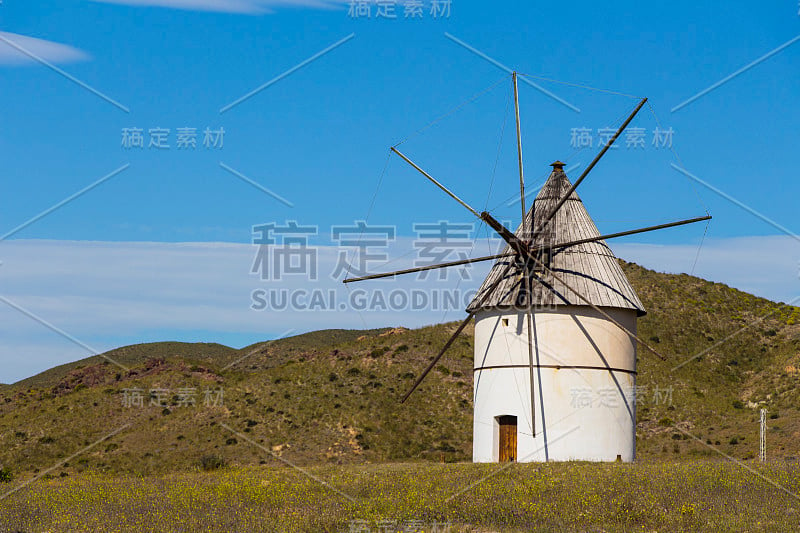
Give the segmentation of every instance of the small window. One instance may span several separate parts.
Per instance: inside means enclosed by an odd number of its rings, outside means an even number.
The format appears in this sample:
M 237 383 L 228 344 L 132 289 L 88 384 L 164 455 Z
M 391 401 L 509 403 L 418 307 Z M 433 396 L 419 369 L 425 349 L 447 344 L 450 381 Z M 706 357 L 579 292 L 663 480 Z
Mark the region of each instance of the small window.
M 502 321 L 502 325 L 504 326 L 508 326 L 509 324 L 509 320 L 507 318 L 503 318 Z

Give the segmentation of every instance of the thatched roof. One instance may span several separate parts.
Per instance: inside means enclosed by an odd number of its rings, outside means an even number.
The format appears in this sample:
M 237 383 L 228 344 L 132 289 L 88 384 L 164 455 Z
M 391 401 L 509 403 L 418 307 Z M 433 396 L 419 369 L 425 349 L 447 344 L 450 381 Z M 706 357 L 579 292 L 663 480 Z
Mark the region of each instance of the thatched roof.
M 644 308 L 622 270 L 617 259 L 603 240 L 594 242 L 552 249 L 549 259 L 543 258 L 557 276 L 591 302 L 600 307 L 620 308 L 636 310 L 640 316 L 645 314 Z M 495 264 L 467 310 L 472 311 L 487 289 L 505 272 L 504 278 L 480 308 L 514 307 L 526 307 L 530 304 L 535 308 L 564 305 L 587 305 L 547 271 L 530 271 L 525 275 L 523 266 L 516 264 L 506 271 L 509 262 L 514 262 L 514 258 L 500 258 Z M 601 236 L 577 194 L 573 192 L 548 225 L 534 240 L 534 245 L 549 243 L 556 244 Z M 560 199 L 571 188 L 571 182 L 557 164 L 526 215 L 526 228 L 529 236 L 532 224 L 538 227 Z M 526 241 L 531 239 L 522 234 L 522 224 L 516 231 L 517 236 Z M 507 246 L 504 253 L 511 253 L 511 249 Z

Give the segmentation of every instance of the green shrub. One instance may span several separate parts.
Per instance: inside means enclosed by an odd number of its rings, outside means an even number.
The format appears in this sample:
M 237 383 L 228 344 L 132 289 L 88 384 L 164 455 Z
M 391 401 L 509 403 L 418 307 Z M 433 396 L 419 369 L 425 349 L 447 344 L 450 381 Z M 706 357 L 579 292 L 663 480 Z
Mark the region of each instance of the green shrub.
M 215 470 L 221 468 L 225 466 L 225 460 L 221 456 L 214 454 L 210 454 L 208 455 L 204 455 L 200 460 L 200 464 L 201 468 L 205 471 L 210 471 Z
M 372 358 L 376 358 L 381 356 L 388 352 L 390 349 L 387 347 L 381 347 L 375 349 L 370 352 L 369 356 Z

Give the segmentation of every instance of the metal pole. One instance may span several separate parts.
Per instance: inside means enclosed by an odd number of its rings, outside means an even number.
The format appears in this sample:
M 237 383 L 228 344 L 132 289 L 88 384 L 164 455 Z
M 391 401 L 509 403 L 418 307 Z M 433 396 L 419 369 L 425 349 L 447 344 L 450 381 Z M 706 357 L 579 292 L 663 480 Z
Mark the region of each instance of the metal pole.
M 760 411 L 760 447 L 759 454 L 761 463 L 766 461 L 766 414 L 767 410 L 763 408 Z

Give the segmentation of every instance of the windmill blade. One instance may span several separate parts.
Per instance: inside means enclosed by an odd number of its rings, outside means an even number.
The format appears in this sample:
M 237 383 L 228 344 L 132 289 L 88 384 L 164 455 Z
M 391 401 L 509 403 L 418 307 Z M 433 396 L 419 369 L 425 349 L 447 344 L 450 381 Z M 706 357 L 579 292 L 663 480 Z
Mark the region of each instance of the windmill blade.
M 589 238 L 550 245 L 546 247 L 552 249 L 559 248 L 564 248 L 577 245 L 626 236 L 641 233 L 674 227 L 713 219 L 710 215 L 689 219 L 647 227 L 604 235 Z M 543 248 L 541 245 L 533 248 L 536 249 Z
M 489 297 L 497 286 L 504 280 L 506 275 L 515 263 L 510 261 L 506 266 L 502 273 L 494 283 L 489 286 L 474 307 L 474 310 L 469 312 L 468 315 L 449 339 L 440 351 L 429 364 L 402 399 L 400 403 L 404 403 L 417 388 L 434 367 L 478 311 L 480 307 Z
M 506 241 L 509 246 L 520 256 L 527 256 L 530 252 L 530 248 L 528 244 L 520 239 L 498 221 L 490 214 L 485 211 L 480 214 L 480 218 L 486 222 L 492 229 L 496 231 L 501 238 Z
M 518 256 L 514 253 L 507 253 L 505 254 L 499 254 L 449 262 L 439 264 L 420 267 L 416 267 L 392 272 L 372 274 L 360 277 L 344 279 L 342 283 L 349 283 L 366 280 L 377 279 L 418 272 L 431 270 L 485 261 Z
M 573 184 L 570 188 L 546 217 L 544 221 L 534 233 L 541 232 L 548 224 L 562 206 L 594 167 L 597 163 L 613 144 L 619 136 L 625 129 L 647 101 L 647 98 L 643 98 L 637 106 L 611 138 L 607 142 L 603 148 Z
M 550 274 L 554 279 L 560 283 L 587 305 L 624 331 L 628 336 L 642 344 L 646 348 L 662 360 L 667 358 L 657 351 L 635 334 L 599 307 L 589 300 L 578 291 L 568 284 L 551 269 L 532 254 L 527 257 L 538 265 L 537 266 Z M 551 292 L 555 292 L 551 287 L 547 287 Z
M 515 241 L 521 242 L 511 231 L 506 228 L 486 211 L 479 213 L 473 208 L 434 178 L 406 156 L 394 147 L 390 149 L 401 157 L 405 161 L 457 202 L 467 209 L 474 215 L 484 221 L 497 232 L 499 233 L 502 238 L 508 242 L 517 253 L 523 255 L 525 254 Z M 523 224 L 525 218 L 523 212 Z
M 391 147 L 391 150 L 401 157 L 405 161 L 419 172 L 443 191 L 467 209 L 474 215 L 479 218 L 481 218 L 481 216 L 478 212 L 457 196 L 429 174 L 394 147 Z

